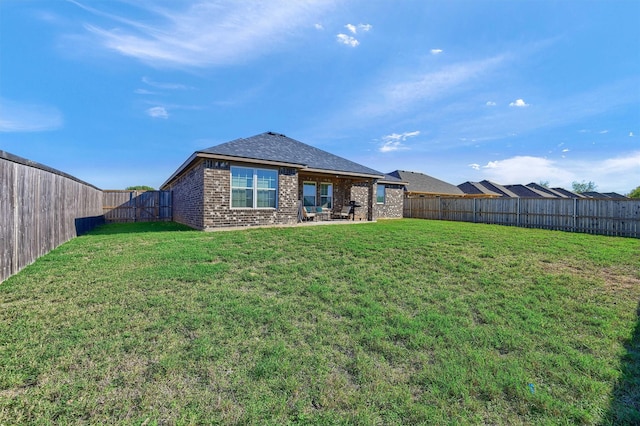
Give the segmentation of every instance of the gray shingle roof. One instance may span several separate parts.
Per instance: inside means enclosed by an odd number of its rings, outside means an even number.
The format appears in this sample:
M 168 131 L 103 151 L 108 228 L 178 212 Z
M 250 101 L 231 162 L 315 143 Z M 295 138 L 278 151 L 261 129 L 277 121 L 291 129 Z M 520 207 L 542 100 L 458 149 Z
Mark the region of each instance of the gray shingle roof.
M 270 132 L 266 132 L 252 137 L 238 139 L 202 150 L 197 153 L 214 154 L 259 160 L 275 161 L 305 166 L 309 168 L 331 171 L 383 176 L 383 173 L 330 153 L 298 141 L 281 134 Z
M 531 187 L 520 184 L 514 184 L 512 185 L 504 185 L 505 189 L 506 188 L 520 197 L 548 198 L 557 198 L 556 196 L 536 189 Z
M 415 192 L 428 194 L 447 195 L 455 195 L 460 196 L 464 195 L 463 191 L 459 188 L 451 184 L 425 174 L 421 173 L 399 170 L 389 173 L 389 175 L 400 179 L 406 182 L 406 188 L 407 192 Z
M 485 180 L 481 182 L 472 182 L 468 181 L 458 185 L 458 188 L 462 190 L 465 194 L 476 195 L 484 194 L 493 196 L 506 197 L 517 196 L 500 185 L 496 184 L 490 182 Z

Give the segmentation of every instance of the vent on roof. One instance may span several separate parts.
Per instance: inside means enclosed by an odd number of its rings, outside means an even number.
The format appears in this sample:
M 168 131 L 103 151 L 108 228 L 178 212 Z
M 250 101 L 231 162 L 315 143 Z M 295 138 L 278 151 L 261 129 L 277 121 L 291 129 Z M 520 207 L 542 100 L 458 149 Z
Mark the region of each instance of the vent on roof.
M 268 133 L 267 131 L 267 134 L 276 136 L 287 137 L 283 134 L 282 134 L 274 132 L 269 131 Z

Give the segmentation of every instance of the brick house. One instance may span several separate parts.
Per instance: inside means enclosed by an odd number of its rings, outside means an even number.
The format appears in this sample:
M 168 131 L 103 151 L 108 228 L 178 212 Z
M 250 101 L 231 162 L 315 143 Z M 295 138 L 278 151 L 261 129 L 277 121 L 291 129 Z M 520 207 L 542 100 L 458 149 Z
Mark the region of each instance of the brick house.
M 352 201 L 359 205 L 355 210 L 353 217 L 356 221 L 374 221 L 380 218 L 401 218 L 403 206 L 403 184 L 401 180 L 277 133 L 269 132 L 246 138 L 238 139 L 193 153 L 160 188 L 172 191 L 174 220 L 200 230 L 227 227 L 271 225 L 292 225 L 300 222 L 302 217 L 301 206 L 324 209 L 326 219 L 333 218 Z

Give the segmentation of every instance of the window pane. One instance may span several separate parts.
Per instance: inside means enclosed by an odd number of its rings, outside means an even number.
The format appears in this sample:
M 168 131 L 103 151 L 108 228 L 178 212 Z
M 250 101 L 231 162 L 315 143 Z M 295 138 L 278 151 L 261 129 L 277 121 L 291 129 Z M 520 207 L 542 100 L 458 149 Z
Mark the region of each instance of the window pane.
M 303 183 L 303 202 L 304 206 L 316 206 L 316 187 L 315 183 Z
M 273 170 L 265 170 L 257 169 L 257 189 L 277 189 L 277 172 Z
M 267 207 L 276 208 L 276 190 L 257 190 L 257 207 L 262 208 L 269 208 Z
M 232 207 L 253 207 L 253 190 L 249 189 L 232 189 Z
M 240 167 L 231 167 L 232 182 L 231 184 L 233 188 L 253 188 L 253 169 L 246 168 Z
M 320 203 L 321 207 L 326 208 L 332 208 L 332 184 L 321 184 L 320 189 L 320 193 L 321 195 L 320 199 Z
M 378 185 L 377 188 L 377 203 L 384 203 L 385 201 L 385 186 L 383 185 Z

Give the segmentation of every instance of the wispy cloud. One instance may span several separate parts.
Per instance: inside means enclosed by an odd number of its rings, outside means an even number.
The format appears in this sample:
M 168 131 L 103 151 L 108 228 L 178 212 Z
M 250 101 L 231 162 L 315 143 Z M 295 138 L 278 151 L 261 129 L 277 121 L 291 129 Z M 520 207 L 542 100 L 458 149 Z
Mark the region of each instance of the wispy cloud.
M 530 106 L 522 99 L 517 99 L 509 104 L 510 107 L 517 107 L 519 108 L 526 107 Z
M 351 47 L 356 47 L 360 44 L 358 40 L 353 37 L 341 33 L 336 36 L 337 41 L 342 44 L 344 44 Z
M 63 126 L 63 117 L 61 112 L 54 107 L 38 104 L 22 103 L 0 98 L 0 132 L 36 132 L 56 130 Z
M 316 23 L 315 25 L 314 23 L 314 28 L 318 30 L 324 30 L 324 26 L 322 24 Z
M 169 118 L 169 114 L 165 107 L 160 106 L 156 106 L 148 109 L 146 111 L 149 116 L 153 118 L 167 119 Z
M 183 84 L 176 83 L 158 82 L 154 81 L 146 76 L 142 78 L 142 82 L 152 87 L 160 89 L 173 90 L 187 90 L 192 88 Z
M 432 55 L 437 55 L 443 53 L 443 50 L 441 49 L 431 49 L 430 52 Z
M 405 132 L 400 134 L 394 133 L 382 137 L 382 143 L 378 150 L 383 153 L 396 151 L 401 150 L 406 150 L 411 149 L 402 143 L 408 139 L 420 135 L 420 131 L 413 131 L 411 132 Z
M 497 102 L 492 101 L 487 101 L 485 105 L 491 107 L 498 105 L 495 103 Z
M 413 107 L 418 103 L 428 101 L 435 101 L 456 91 L 471 81 L 484 75 L 498 67 L 504 61 L 504 56 L 497 56 L 482 60 L 459 63 L 443 67 L 436 71 L 419 72 L 411 71 L 404 75 L 398 75 L 384 78 L 384 82 L 378 87 L 368 88 L 367 100 L 360 109 L 360 115 L 371 116 L 379 116 L 394 112 L 404 111 Z
M 92 42 L 123 55 L 132 57 L 155 66 L 186 67 L 200 67 L 231 64 L 278 49 L 292 37 L 296 37 L 296 30 L 307 28 L 323 14 L 333 0 L 301 0 L 297 1 L 279 0 L 265 2 L 259 1 L 246 1 L 223 0 L 215 2 L 202 1 L 191 4 L 185 8 L 181 2 L 159 4 L 152 2 L 131 3 L 140 9 L 139 16 L 145 17 L 136 21 L 116 15 L 105 13 L 98 9 L 73 2 L 105 23 L 88 22 L 83 26 L 93 38 Z

